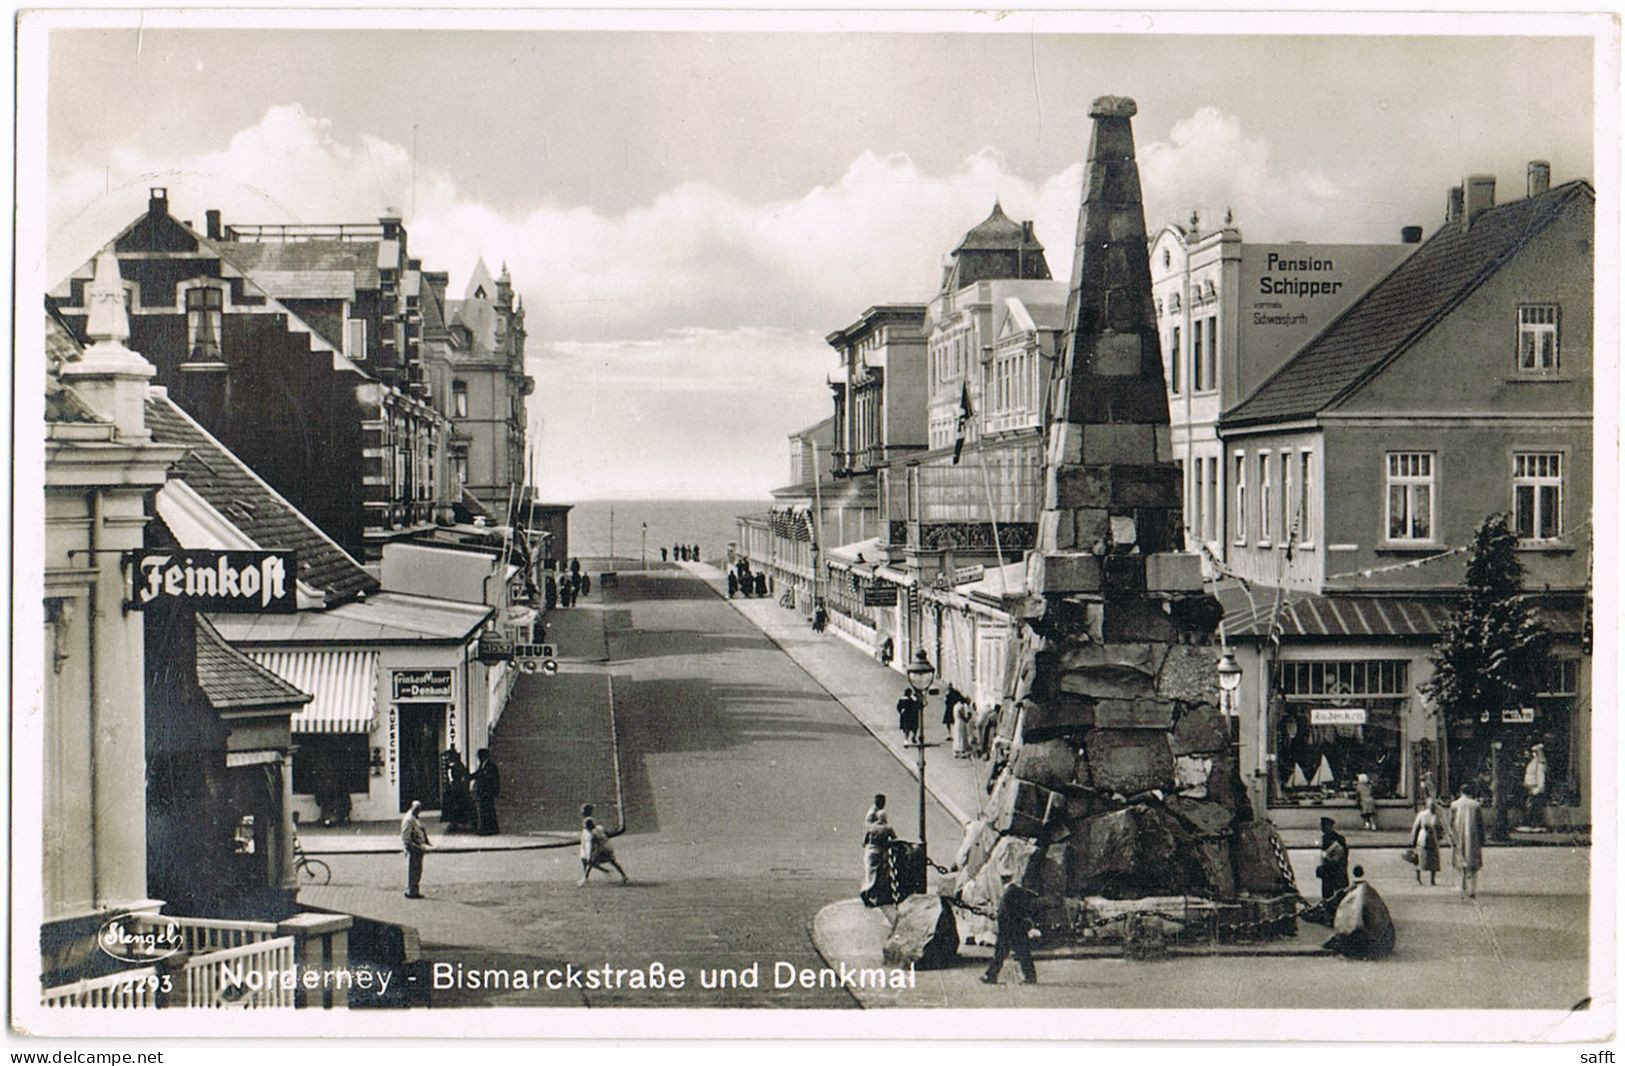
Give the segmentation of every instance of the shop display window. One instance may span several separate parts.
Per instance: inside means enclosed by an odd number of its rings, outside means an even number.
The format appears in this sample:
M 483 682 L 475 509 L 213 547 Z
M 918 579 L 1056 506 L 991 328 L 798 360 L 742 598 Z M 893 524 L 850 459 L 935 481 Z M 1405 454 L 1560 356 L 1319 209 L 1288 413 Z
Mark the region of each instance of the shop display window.
M 1358 775 L 1367 774 L 1375 798 L 1400 798 L 1407 794 L 1403 771 L 1404 717 L 1409 698 L 1409 663 L 1404 660 L 1353 660 L 1330 662 L 1284 662 L 1280 666 L 1278 695 L 1271 712 L 1272 802 L 1284 804 L 1314 804 L 1354 800 Z

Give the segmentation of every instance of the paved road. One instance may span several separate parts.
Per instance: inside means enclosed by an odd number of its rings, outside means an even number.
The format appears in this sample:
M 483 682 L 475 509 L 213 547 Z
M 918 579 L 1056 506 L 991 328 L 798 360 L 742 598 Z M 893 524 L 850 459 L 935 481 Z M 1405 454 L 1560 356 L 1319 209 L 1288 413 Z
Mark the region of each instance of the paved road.
M 429 856 L 423 905 L 398 899 L 399 856 L 333 856 L 336 901 L 346 893 L 405 915 L 420 906 L 425 958 L 470 967 L 524 967 L 571 962 L 587 967 L 640 967 L 654 961 L 686 970 L 686 989 L 439 994 L 439 1004 L 855 1007 L 848 993 L 834 989 L 774 991 L 770 986 L 773 962 L 819 967 L 808 924 L 824 903 L 856 892 L 862 817 L 873 791 L 893 795 L 900 832 L 911 835 L 916 785 L 899 764 L 829 695 L 729 605 L 686 572 L 673 568 L 620 576 L 619 590 L 594 590 L 590 603 L 574 610 L 605 610 L 609 661 L 601 666 L 613 675 L 627 831 L 614 845 L 634 884 L 623 889 L 607 879 L 576 888 L 579 867 L 571 850 Z M 763 987 L 707 990 L 696 987 L 702 968 L 745 967 L 760 962 Z M 958 840 L 958 828 L 946 811 L 932 804 L 930 831 L 939 840 Z M 503 780 L 506 795 L 526 786 L 511 769 Z M 525 722 L 528 709 L 516 706 L 507 713 Z

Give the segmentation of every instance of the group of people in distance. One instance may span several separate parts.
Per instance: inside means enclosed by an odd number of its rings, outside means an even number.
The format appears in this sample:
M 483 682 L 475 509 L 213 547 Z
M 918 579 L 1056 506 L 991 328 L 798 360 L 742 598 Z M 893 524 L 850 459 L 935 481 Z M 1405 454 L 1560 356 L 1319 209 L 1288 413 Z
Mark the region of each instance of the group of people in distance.
M 570 559 L 568 572 L 561 572 L 556 579 L 556 587 L 557 605 L 563 607 L 573 606 L 579 598 L 590 594 L 591 582 L 589 574 L 581 569 L 578 559 Z
M 994 740 L 1003 705 L 995 703 L 988 707 L 978 707 L 951 682 L 944 696 L 942 722 L 956 758 L 991 758 L 994 747 Z M 914 745 L 922 742 L 925 699 L 910 686 L 904 689 L 897 703 L 898 725 L 906 744 Z
M 731 600 L 737 593 L 746 596 L 767 597 L 771 591 L 767 576 L 763 573 L 752 571 L 748 560 L 739 559 L 727 576 L 728 595 Z
M 675 561 L 683 561 L 700 562 L 700 549 L 698 544 L 688 545 L 676 544 L 670 550 L 669 559 Z M 660 548 L 662 562 L 668 561 L 668 549 L 664 547 Z

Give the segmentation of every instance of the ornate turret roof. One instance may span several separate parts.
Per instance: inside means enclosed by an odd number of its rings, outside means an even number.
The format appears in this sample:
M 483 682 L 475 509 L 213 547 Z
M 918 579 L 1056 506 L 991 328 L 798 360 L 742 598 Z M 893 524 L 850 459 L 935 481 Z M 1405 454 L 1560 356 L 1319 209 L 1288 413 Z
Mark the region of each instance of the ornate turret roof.
M 1047 280 L 1051 277 L 1042 245 L 1035 236 L 1031 222 L 1016 222 L 1005 214 L 1000 203 L 996 201 L 989 216 L 966 233 L 950 256 L 943 275 L 943 290 L 954 291 L 983 280 Z

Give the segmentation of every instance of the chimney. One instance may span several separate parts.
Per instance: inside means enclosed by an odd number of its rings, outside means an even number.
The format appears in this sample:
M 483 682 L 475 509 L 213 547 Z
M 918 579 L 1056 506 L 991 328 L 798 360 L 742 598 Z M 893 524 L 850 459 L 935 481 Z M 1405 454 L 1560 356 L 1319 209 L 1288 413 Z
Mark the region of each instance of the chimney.
M 1465 180 L 1465 197 L 1463 221 L 1465 225 L 1470 227 L 1476 218 L 1485 210 L 1494 206 L 1495 179 L 1493 175 L 1470 175 Z
M 1423 236 L 1423 227 L 1413 225 L 1403 227 L 1401 231 L 1401 241 L 1405 244 L 1419 244 Z
M 1463 205 L 1464 195 L 1462 186 L 1458 185 L 1448 189 L 1447 200 L 1447 210 L 1445 219 L 1446 223 L 1459 222 L 1463 214 Z
M 162 187 L 154 187 L 149 189 L 149 203 L 148 210 L 149 214 L 157 216 L 162 215 L 167 215 L 167 189 Z
M 1528 163 L 1527 180 L 1527 196 L 1532 197 L 1546 193 L 1550 187 L 1550 163 L 1543 160 L 1535 160 Z
M 209 239 L 216 240 L 221 239 L 221 211 L 217 209 L 208 209 L 205 214 L 206 220 L 206 235 Z

